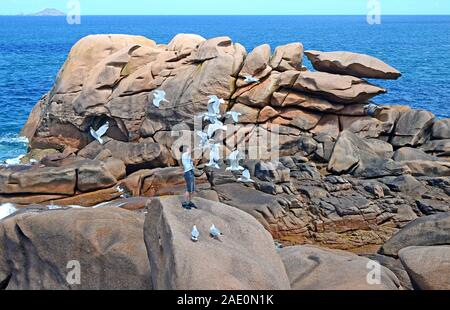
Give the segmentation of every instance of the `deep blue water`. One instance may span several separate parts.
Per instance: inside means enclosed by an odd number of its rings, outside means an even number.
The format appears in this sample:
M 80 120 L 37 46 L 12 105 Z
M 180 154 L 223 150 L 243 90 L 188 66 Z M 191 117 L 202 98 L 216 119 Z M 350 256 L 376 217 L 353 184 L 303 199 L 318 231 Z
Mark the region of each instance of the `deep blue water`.
M 143 35 L 160 43 L 168 43 L 176 33 L 197 33 L 207 38 L 228 35 L 236 42 L 243 44 L 249 51 L 260 44 L 268 43 L 273 47 L 295 41 L 303 42 L 305 49 L 327 50 L 344 50 L 365 53 L 378 57 L 397 68 L 405 75 L 399 81 L 375 81 L 389 90 L 388 94 L 376 98 L 379 103 L 405 104 L 430 110 L 440 117 L 450 117 L 450 77 L 448 73 L 450 66 L 450 16 L 384 16 L 381 25 L 368 25 L 365 16 L 238 16 L 205 16 L 190 17 L 169 16 L 161 17 L 149 16 L 82 17 L 81 25 L 67 25 L 65 17 L 0 17 L 0 161 L 22 154 L 25 150 L 25 144 L 15 139 L 33 106 L 45 92 L 49 90 L 72 45 L 86 35 L 104 33 L 118 33 Z

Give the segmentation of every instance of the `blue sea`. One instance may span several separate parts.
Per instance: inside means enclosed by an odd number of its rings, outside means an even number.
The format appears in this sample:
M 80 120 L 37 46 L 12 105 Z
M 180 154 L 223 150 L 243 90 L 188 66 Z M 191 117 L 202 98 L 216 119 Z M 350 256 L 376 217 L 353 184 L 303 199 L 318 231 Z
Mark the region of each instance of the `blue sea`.
M 89 34 L 116 33 L 142 35 L 152 39 L 159 43 L 168 43 L 172 37 L 178 33 L 197 33 L 207 38 L 226 35 L 245 46 L 248 51 L 261 44 L 268 43 L 274 48 L 279 45 L 297 41 L 303 42 L 305 49 L 313 49 L 327 51 L 342 50 L 365 53 L 378 57 L 397 68 L 403 73 L 403 77 L 396 81 L 374 81 L 388 89 L 388 94 L 376 98 L 378 102 L 386 104 L 401 104 L 430 110 L 440 117 L 450 117 L 450 16 L 383 16 L 381 25 L 368 25 L 365 16 L 186 16 L 83 16 L 80 25 L 69 25 L 64 17 L 0 17 L 0 162 L 6 159 L 15 157 L 26 152 L 26 143 L 17 136 L 35 103 L 51 88 L 57 73 L 66 58 L 71 47 L 81 38 Z

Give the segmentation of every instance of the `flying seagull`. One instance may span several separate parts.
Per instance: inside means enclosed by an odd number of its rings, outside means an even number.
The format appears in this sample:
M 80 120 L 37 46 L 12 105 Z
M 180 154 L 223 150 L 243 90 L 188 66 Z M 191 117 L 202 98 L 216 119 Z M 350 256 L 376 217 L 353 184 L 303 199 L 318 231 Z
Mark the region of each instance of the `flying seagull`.
M 226 113 L 226 117 L 229 118 L 231 117 L 235 124 L 239 122 L 239 117 L 243 115 L 241 114 L 243 113 L 232 111 Z
M 247 169 L 243 171 L 242 176 L 242 177 L 238 179 L 239 182 L 246 183 L 254 183 L 254 182 L 251 178 L 249 170 L 248 171 Z
M 217 97 L 218 96 L 214 95 L 212 96 L 208 96 L 210 99 L 208 103 L 208 104 L 212 106 L 214 114 L 220 115 L 220 105 L 225 103 L 225 100 Z
M 5 203 L 7 204 L 1 204 L 0 207 L 0 220 L 1 220 L 13 214 L 19 210 L 14 206 L 14 205 L 10 203 Z
M 207 120 L 211 121 L 212 123 L 216 121 L 220 116 L 220 105 L 225 103 L 224 99 L 220 99 L 215 95 L 207 97 L 211 99 L 208 102 L 208 112 L 204 114 L 204 119 Z
M 109 128 L 109 122 L 107 122 L 96 131 L 91 127 L 90 128 L 90 132 L 91 136 L 101 144 L 102 144 L 103 146 L 104 142 L 101 138 L 105 135 Z
M 245 82 L 248 83 L 258 83 L 259 85 L 260 81 L 258 78 L 257 78 L 253 76 L 248 75 L 244 76 L 245 78 Z
M 217 169 L 220 169 L 218 162 L 220 159 L 219 149 L 219 145 L 217 144 L 213 144 L 211 145 L 210 146 L 211 150 L 210 151 L 210 160 L 208 164 L 206 164 L 206 166 L 211 167 L 213 167 Z
M 239 152 L 240 151 L 236 150 L 230 154 L 228 158 L 230 162 L 230 167 L 227 167 L 226 170 L 229 171 L 241 171 L 246 169 L 242 167 L 239 164 Z
M 195 242 L 197 242 L 199 239 L 200 233 L 197 228 L 194 224 L 193 229 L 191 233 L 191 240 Z
M 209 124 L 208 131 L 208 137 L 211 138 L 213 137 L 216 132 L 220 130 L 225 131 L 227 131 L 227 126 L 224 126 L 224 125 L 221 121 L 217 120 L 215 122 L 210 125 Z
M 383 110 L 383 108 L 375 104 L 371 103 L 365 106 L 364 107 L 364 111 L 367 115 L 372 116 L 374 116 L 379 110 Z
M 219 237 L 223 235 L 220 231 L 220 230 L 216 228 L 214 224 L 212 224 L 212 226 L 210 228 L 210 236 L 215 239 L 219 239 Z
M 162 90 L 155 90 L 154 93 L 153 105 L 157 107 L 158 109 L 160 106 L 161 102 L 165 102 L 169 103 L 169 101 L 165 99 L 166 95 L 166 92 Z

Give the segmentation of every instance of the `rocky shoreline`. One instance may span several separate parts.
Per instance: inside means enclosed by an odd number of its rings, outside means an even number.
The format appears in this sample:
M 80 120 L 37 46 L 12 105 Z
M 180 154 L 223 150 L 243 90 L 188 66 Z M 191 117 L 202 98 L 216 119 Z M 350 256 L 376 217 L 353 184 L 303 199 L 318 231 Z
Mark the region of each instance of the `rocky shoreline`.
M 92 275 L 82 288 L 187 289 L 187 282 L 200 289 L 215 287 L 201 276 L 204 265 L 196 265 L 194 258 L 202 249 L 192 247 L 182 236 L 194 222 L 210 218 L 229 230 L 230 259 L 242 262 L 242 272 L 225 263 L 218 267 L 213 260 L 208 265 L 220 274 L 232 274 L 219 289 L 325 289 L 352 288 L 369 289 L 450 289 L 449 277 L 439 281 L 439 274 L 450 274 L 446 263 L 449 255 L 450 173 L 450 119 L 437 119 L 431 112 L 398 105 L 378 106 L 372 100 L 388 91 L 372 83 L 373 79 L 397 79 L 402 76 L 398 70 L 371 56 L 345 52 L 304 51 L 300 42 L 278 47 L 272 56 L 270 45 L 262 45 L 248 53 L 243 46 L 227 37 L 205 39 L 197 35 L 179 34 L 167 46 L 143 37 L 120 35 L 97 35 L 84 38 L 73 47 L 52 88 L 35 106 L 22 132 L 30 141 L 29 152 L 22 160 L 22 165 L 0 167 L 0 204 L 10 204 L 18 211 L 0 222 L 0 234 L 6 242 L 0 242 L 0 288 L 69 288 L 62 275 L 70 255 L 80 256 Z M 196 116 L 206 112 L 210 94 L 226 100 L 221 111 L 242 113 L 238 123 L 226 119 L 227 133 L 220 137 L 223 168 L 212 171 L 205 168 L 209 153 L 200 154 L 196 161 L 197 194 L 200 214 L 184 214 L 177 204 L 185 185 L 176 150 L 181 143 L 198 144 Z M 241 162 L 256 182 L 250 186 L 237 182 L 237 175 L 225 169 L 228 155 L 234 150 L 243 148 L 245 156 Z M 366 281 L 368 258 L 382 263 L 382 284 L 373 288 Z M 98 128 L 106 122 L 110 124 L 102 145 L 91 137 L 89 128 Z M 151 102 L 156 89 L 165 90 L 170 104 L 157 108 Z M 333 277 L 340 279 L 339 273 L 351 275 L 347 284 L 336 283 L 327 278 L 331 267 L 343 265 L 341 270 L 333 269 Z M 254 142 L 275 135 L 277 140 L 265 150 L 253 150 Z M 221 257 L 222 246 L 207 241 L 203 248 Z M 316 257 L 320 265 L 313 277 L 306 267 L 313 263 L 308 257 Z M 80 244 L 95 248 L 93 257 L 75 248 Z M 251 251 L 260 259 L 252 265 L 242 252 Z M 107 264 L 118 276 L 107 273 L 94 280 L 102 272 L 100 265 Z M 304 54 L 317 71 L 308 71 L 303 62 Z M 164 240 L 164 253 L 156 255 L 159 250 L 154 242 Z M 272 237 L 285 247 L 277 254 Z M 253 268 L 254 274 L 240 277 L 244 268 Z M 254 229 L 254 233 L 241 241 L 236 234 L 244 235 Z M 163 269 L 159 256 L 174 269 Z M 367 254 L 369 258 L 342 251 Z M 30 259 L 38 265 L 24 266 Z M 247 82 L 249 75 L 260 82 Z M 179 250 L 190 254 L 181 258 Z M 125 273 L 134 275 L 125 280 Z M 427 263 L 418 261 L 421 256 Z

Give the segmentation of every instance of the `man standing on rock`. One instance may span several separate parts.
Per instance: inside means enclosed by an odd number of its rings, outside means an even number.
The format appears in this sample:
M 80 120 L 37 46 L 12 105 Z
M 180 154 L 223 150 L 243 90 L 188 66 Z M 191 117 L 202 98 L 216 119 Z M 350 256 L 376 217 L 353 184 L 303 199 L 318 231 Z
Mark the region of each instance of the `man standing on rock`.
M 182 205 L 185 209 L 189 210 L 193 208 L 197 208 L 192 201 L 192 196 L 195 191 L 195 183 L 194 164 L 191 155 L 191 148 L 188 146 L 181 146 L 182 158 L 182 163 L 184 170 L 184 176 L 186 183 L 186 191 L 184 196 L 185 200 Z

